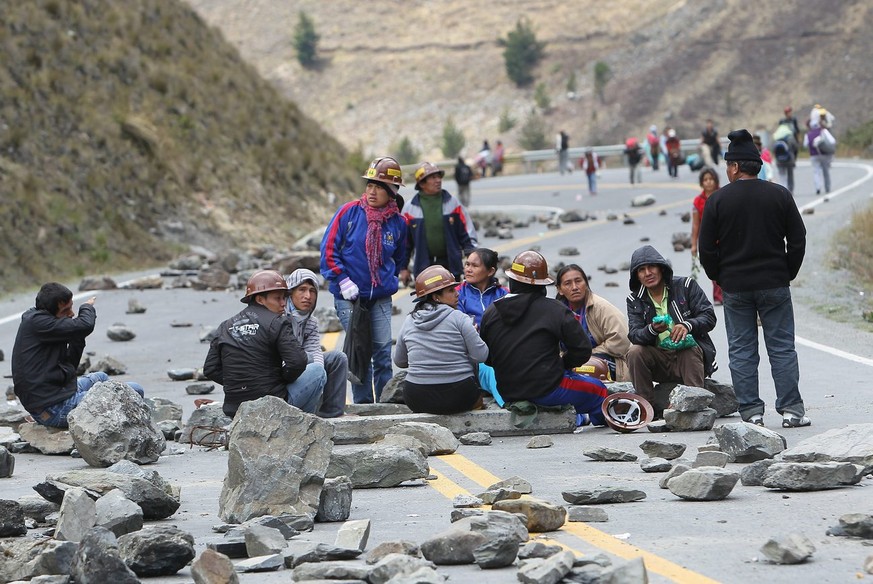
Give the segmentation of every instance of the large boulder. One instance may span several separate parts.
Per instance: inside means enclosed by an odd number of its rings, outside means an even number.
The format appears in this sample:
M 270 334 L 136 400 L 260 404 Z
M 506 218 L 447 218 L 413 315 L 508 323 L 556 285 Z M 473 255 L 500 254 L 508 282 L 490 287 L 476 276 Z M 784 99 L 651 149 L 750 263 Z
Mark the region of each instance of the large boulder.
M 45 426 L 35 423 L 24 423 L 19 426 L 18 431 L 21 439 L 29 443 L 35 449 L 44 454 L 68 454 L 74 449 L 74 443 L 69 431 L 63 429 Z
M 101 527 L 94 527 L 83 537 L 72 563 L 70 574 L 77 584 L 139 584 L 139 580 L 133 571 L 129 569 L 119 555 L 116 538 L 111 531 Z
M 675 495 L 683 499 L 695 501 L 709 501 L 722 500 L 728 496 L 739 480 L 739 474 L 725 469 L 714 467 L 702 467 L 695 469 L 691 469 L 670 479 L 667 483 L 667 488 Z
M 305 413 L 273 395 L 242 403 L 230 428 L 228 466 L 219 502 L 219 515 L 225 521 L 236 523 L 264 515 L 280 515 L 284 513 L 305 513 L 314 516 L 318 510 L 321 490 L 330 458 L 332 444 L 333 426 L 319 417 Z
M 30 580 L 39 576 L 58 575 L 65 575 L 70 574 L 72 562 L 79 546 L 73 542 L 44 538 L 37 539 L 21 538 L 19 539 L 0 539 L 0 582 L 9 582 L 19 580 Z
M 194 410 L 182 429 L 181 436 L 178 441 L 182 443 L 213 445 L 219 443 L 223 446 L 226 442 L 226 437 L 221 430 L 229 427 L 233 420 L 224 414 L 221 403 L 211 403 L 200 407 Z
M 715 427 L 713 431 L 718 442 L 721 451 L 729 455 L 733 461 L 746 463 L 771 458 L 785 449 L 786 441 L 783 436 L 772 430 L 752 424 L 743 422 L 736 422 Z
M 379 444 L 353 445 L 336 447 L 330 458 L 330 462 L 327 472 L 327 477 L 348 476 L 354 488 L 370 488 L 393 487 L 409 480 L 426 478 L 429 468 L 425 458 L 419 450 Z
M 151 577 L 172 575 L 176 573 L 195 557 L 193 535 L 169 525 L 156 525 L 119 537 L 117 541 L 119 554 L 126 564 L 139 576 Z
M 868 473 L 873 469 L 873 423 L 849 425 L 843 428 L 835 429 L 813 436 L 802 441 L 792 448 L 784 451 L 782 455 L 783 460 L 793 462 L 848 462 L 863 466 Z
M 81 456 L 91 466 L 106 467 L 125 459 L 140 464 L 149 464 L 157 461 L 166 445 L 163 435 L 152 420 L 150 408 L 135 391 L 125 384 L 117 381 L 106 381 L 94 385 L 68 417 L 70 433 Z

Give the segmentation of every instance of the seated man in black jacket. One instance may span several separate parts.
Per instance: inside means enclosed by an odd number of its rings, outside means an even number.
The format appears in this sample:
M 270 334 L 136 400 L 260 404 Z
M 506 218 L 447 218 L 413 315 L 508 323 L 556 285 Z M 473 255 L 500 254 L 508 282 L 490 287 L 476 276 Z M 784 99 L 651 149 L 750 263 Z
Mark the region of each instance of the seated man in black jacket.
M 716 325 L 716 316 L 712 305 L 701 288 L 693 278 L 674 277 L 670 263 L 649 244 L 636 250 L 632 256 L 630 271 L 630 293 L 627 298 L 629 332 L 628 336 L 632 344 L 627 356 L 629 375 L 637 393 L 652 403 L 654 396 L 654 382 L 675 382 L 696 387 L 703 387 L 705 378 L 715 372 L 715 347 L 708 334 Z
M 608 391 L 601 381 L 590 376 L 573 372 L 573 368 L 583 365 L 591 356 L 592 348 L 588 337 L 570 310 L 557 300 L 546 297 L 546 286 L 554 283 L 548 272 L 546 260 L 538 252 L 526 251 L 516 256 L 506 274 L 510 281 L 510 294 L 492 303 L 483 314 L 480 327 L 480 335 L 490 349 L 486 363 L 493 367 L 500 394 L 508 402 L 526 401 L 545 406 L 573 405 L 577 413 L 577 425 L 582 426 L 589 422 L 599 426 L 605 423 L 600 407 Z
M 247 284 L 245 296 L 240 300 L 248 306 L 220 325 L 218 335 L 212 342 L 204 364 L 204 374 L 210 379 L 222 385 L 225 393 L 223 412 L 232 418 L 242 402 L 273 395 L 308 413 L 315 413 L 321 403 L 321 391 L 325 369 L 307 368 L 307 356 L 296 337 L 291 319 L 284 314 L 288 290 L 286 281 L 278 272 L 267 270 L 253 274 Z
M 34 307 L 23 313 L 12 353 L 12 368 L 14 391 L 24 407 L 40 425 L 68 428 L 67 416 L 82 400 L 94 384 L 108 380 L 107 373 L 96 372 L 77 378 L 76 372 L 86 345 L 85 338 L 93 332 L 96 320 L 95 296 L 80 306 L 77 318 L 73 310 L 73 293 L 64 285 L 52 282 L 43 285 L 38 292 Z M 144 390 L 139 384 L 127 382 L 129 386 L 143 396 Z

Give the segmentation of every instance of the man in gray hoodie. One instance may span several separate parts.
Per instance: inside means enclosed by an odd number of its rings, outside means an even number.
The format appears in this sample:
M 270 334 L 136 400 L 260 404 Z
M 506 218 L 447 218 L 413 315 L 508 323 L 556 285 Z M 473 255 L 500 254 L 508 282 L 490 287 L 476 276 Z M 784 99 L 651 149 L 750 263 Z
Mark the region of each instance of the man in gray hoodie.
M 323 352 L 317 320 L 313 315 L 317 300 L 319 285 L 318 276 L 309 269 L 299 268 L 286 277 L 289 291 L 285 312 L 291 317 L 295 336 L 306 353 L 309 363 L 320 364 L 325 370 L 322 402 L 315 415 L 324 418 L 332 418 L 343 416 L 347 390 L 348 364 L 346 355 L 340 351 Z

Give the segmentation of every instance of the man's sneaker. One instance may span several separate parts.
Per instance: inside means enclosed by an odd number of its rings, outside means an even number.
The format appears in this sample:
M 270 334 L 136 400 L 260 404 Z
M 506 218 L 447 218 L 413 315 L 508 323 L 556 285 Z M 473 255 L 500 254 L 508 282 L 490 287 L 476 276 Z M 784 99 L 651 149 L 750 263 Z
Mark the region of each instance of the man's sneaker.
M 783 428 L 804 427 L 811 425 L 811 421 L 808 417 L 804 416 L 798 417 L 788 413 L 783 414 L 783 422 L 782 424 Z
M 764 427 L 763 415 L 757 414 L 759 415 L 753 415 L 746 421 L 749 423 L 759 426 Z
M 590 418 L 588 414 L 580 414 L 576 413 L 576 427 L 582 427 L 590 425 Z

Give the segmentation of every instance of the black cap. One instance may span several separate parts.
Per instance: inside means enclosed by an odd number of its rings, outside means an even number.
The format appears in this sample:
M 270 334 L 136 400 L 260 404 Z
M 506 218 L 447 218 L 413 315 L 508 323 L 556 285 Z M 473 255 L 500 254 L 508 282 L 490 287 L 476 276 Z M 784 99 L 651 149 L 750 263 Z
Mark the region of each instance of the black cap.
M 754 143 L 752 135 L 745 129 L 731 131 L 728 135 L 730 142 L 727 152 L 723 158 L 727 161 L 754 161 L 760 163 L 762 162 L 759 150 Z

